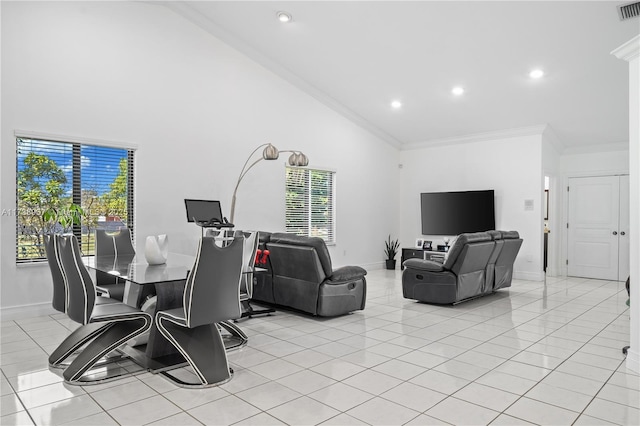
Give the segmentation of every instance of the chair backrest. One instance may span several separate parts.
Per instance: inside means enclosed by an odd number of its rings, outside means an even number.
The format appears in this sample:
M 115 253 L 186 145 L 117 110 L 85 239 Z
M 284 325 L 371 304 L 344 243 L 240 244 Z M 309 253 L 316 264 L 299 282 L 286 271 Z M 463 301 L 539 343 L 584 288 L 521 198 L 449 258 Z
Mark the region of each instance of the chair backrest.
M 66 312 L 67 298 L 67 286 L 58 251 L 57 240 L 53 234 L 44 235 L 44 241 L 45 251 L 53 282 L 53 291 L 52 304 L 53 308 L 60 312 Z
M 242 267 L 243 268 L 242 279 L 240 290 L 240 295 L 242 300 L 251 299 L 253 290 L 253 273 L 254 269 L 256 252 L 258 247 L 259 239 L 259 233 L 256 231 L 250 231 L 246 232 L 240 231 L 235 231 L 234 237 L 244 237 L 244 243 Z
M 226 247 L 217 247 L 214 237 L 205 237 L 200 240 L 194 265 L 186 281 L 183 299 L 183 304 L 188 328 L 194 328 L 201 325 L 217 323 L 221 321 L 240 318 L 242 314 L 240 300 L 240 289 L 243 265 L 243 255 L 244 237 L 235 237 Z
M 73 235 L 67 236 L 62 236 L 56 235 L 57 243 L 63 272 L 66 279 L 68 291 L 67 306 L 67 314 L 72 320 L 82 324 L 89 324 L 96 299 L 96 293 L 93 281 L 82 260 L 77 238 Z
M 445 269 L 453 270 L 457 274 L 459 270 L 455 270 L 457 265 L 457 269 L 461 269 L 461 262 L 464 258 L 469 250 L 468 246 L 475 246 L 476 244 L 489 242 L 492 250 L 494 245 L 491 241 L 490 235 L 485 232 L 478 232 L 476 233 L 464 233 L 457 236 L 455 241 L 451 247 L 450 247 L 448 255 L 443 265 Z M 486 259 L 481 267 L 484 268 L 486 265 Z
M 314 249 L 317 255 L 317 259 L 325 276 L 329 277 L 333 274 L 331 258 L 328 250 L 325 241 L 317 237 L 312 237 L 300 236 L 288 233 L 274 233 L 271 235 L 270 244 L 267 246 L 278 244 L 292 246 L 296 246 Z M 272 254 L 275 260 L 276 256 Z
M 314 247 L 306 246 L 296 246 L 287 244 L 270 242 L 266 245 L 270 253 L 271 268 L 273 272 L 274 280 L 283 279 L 287 281 L 299 281 L 311 283 L 318 285 L 324 281 L 327 277 L 322 267 L 319 255 Z
M 505 287 L 510 287 L 512 280 L 514 263 L 523 242 L 517 231 L 501 231 L 504 245 L 495 263 L 495 269 L 494 290 Z
M 102 229 L 95 229 L 96 252 L 96 256 L 134 255 L 136 254 L 131 239 L 131 234 L 129 228 L 120 228 L 120 229 L 113 231 Z
M 488 263 L 486 269 L 485 284 L 484 293 L 489 293 L 493 292 L 494 283 L 495 277 L 495 264 L 499 256 L 504 245 L 504 241 L 502 238 L 502 232 L 500 231 L 492 230 L 487 232 L 495 243 L 495 246 Z
M 483 294 L 487 285 L 485 277 L 487 265 L 495 247 L 495 243 L 487 232 L 480 232 L 478 233 L 467 233 L 459 235 L 453 245 L 450 249 L 450 253 L 444 264 L 444 269 L 450 269 L 456 276 L 457 283 L 456 290 L 456 300 L 461 300 Z

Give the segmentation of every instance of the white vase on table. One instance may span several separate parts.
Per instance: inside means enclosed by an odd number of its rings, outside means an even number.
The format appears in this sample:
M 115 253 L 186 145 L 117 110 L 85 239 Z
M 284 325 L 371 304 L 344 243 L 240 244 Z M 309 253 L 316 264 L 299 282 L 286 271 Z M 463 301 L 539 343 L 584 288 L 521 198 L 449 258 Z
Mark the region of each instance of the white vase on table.
M 147 236 L 145 244 L 145 257 L 147 261 L 150 265 L 158 265 L 166 263 L 168 254 L 168 237 L 165 233 L 161 235 L 153 236 Z

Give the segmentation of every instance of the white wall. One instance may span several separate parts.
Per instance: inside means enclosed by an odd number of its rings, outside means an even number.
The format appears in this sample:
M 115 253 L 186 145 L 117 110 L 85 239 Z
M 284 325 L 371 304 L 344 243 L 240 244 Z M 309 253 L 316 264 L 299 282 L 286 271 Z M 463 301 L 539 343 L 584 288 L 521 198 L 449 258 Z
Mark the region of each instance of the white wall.
M 617 150 L 615 151 L 605 151 L 589 153 L 571 154 L 565 154 L 560 157 L 560 170 L 563 177 L 594 176 L 611 174 L 628 173 L 629 167 L 629 150 Z
M 310 159 L 310 165 L 337 170 L 337 244 L 330 249 L 335 266 L 354 264 L 370 267 L 382 266 L 385 236 L 398 233 L 398 151 L 164 7 L 142 2 L 2 2 L 2 47 L 1 208 L 15 209 L 15 129 L 136 145 L 136 238 L 139 249 L 146 235 L 168 233 L 171 251 L 193 253 L 201 230 L 185 220 L 183 198 L 220 199 L 227 215 L 233 186 L 245 158 L 260 143 L 271 142 L 281 149 L 301 149 Z M 284 229 L 284 157 L 277 161 L 256 165 L 239 190 L 235 221 L 239 228 L 276 231 Z M 50 277 L 46 265 L 15 267 L 15 217 L 2 216 L 0 246 L 2 256 L 1 295 L 2 308 L 51 302 Z
M 400 204 L 401 241 L 403 247 L 413 247 L 416 238 L 421 237 L 420 202 L 420 192 L 479 190 L 493 189 L 495 193 L 496 229 L 517 230 L 523 239 L 523 244 L 514 266 L 515 278 L 542 280 L 542 197 L 543 185 L 540 135 L 534 135 L 482 141 L 446 146 L 441 146 L 401 151 Z M 534 210 L 524 211 L 524 203 L 526 199 L 534 200 Z M 442 237 L 433 236 L 428 238 L 442 245 Z

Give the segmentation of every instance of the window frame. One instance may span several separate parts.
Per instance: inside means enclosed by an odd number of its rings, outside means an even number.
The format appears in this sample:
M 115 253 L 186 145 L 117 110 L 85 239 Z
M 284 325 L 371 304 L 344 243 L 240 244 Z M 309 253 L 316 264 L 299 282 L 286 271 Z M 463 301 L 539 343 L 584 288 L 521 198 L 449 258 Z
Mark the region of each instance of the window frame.
M 285 226 L 286 232 L 289 232 L 304 236 L 313 237 L 317 235 L 310 235 L 313 228 L 313 221 L 311 217 L 311 211 L 306 212 L 308 217 L 306 224 L 306 234 L 301 234 L 293 230 L 288 227 L 286 218 L 288 213 L 288 209 L 286 197 L 286 193 L 288 192 L 289 184 L 287 177 L 287 170 L 289 169 L 305 171 L 307 178 L 312 171 L 322 172 L 331 174 L 331 209 L 330 228 L 331 240 L 328 240 L 321 236 L 317 236 L 323 239 L 328 246 L 333 246 L 337 244 L 337 225 L 336 221 L 337 213 L 337 172 L 335 169 L 320 167 L 301 167 L 286 165 L 285 163 Z M 312 204 L 311 195 L 311 191 L 308 190 L 306 194 L 308 198 L 306 200 L 306 205 L 309 206 Z
M 81 175 L 81 147 L 94 147 L 126 150 L 127 166 L 127 226 L 131 231 L 132 238 L 134 236 L 136 215 L 135 200 L 135 160 L 138 147 L 134 144 L 68 136 L 62 136 L 36 132 L 14 130 L 16 171 L 15 172 L 15 208 L 14 212 L 15 222 L 15 247 L 14 251 L 16 265 L 21 266 L 32 264 L 40 264 L 46 262 L 46 257 L 19 258 L 19 246 L 18 241 L 20 233 L 19 190 L 19 139 L 66 144 L 70 146 L 72 151 L 71 203 L 81 205 L 82 201 L 82 183 L 79 179 Z M 74 225 L 71 232 L 77 236 L 80 243 L 82 243 L 82 225 Z

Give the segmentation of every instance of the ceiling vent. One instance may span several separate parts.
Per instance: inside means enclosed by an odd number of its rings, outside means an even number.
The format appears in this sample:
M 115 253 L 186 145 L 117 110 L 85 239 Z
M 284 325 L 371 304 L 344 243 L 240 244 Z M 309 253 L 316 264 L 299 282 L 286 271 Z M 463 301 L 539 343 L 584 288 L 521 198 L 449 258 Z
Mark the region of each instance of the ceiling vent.
M 620 20 L 625 20 L 636 17 L 640 16 L 640 2 L 633 2 L 635 3 L 630 3 L 623 5 L 618 6 L 618 12 Z

